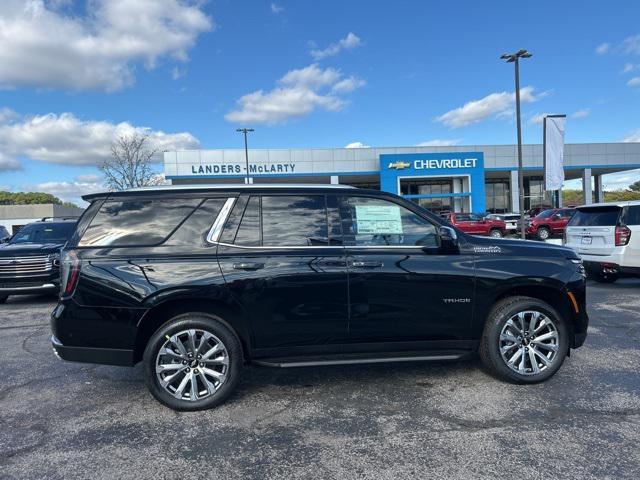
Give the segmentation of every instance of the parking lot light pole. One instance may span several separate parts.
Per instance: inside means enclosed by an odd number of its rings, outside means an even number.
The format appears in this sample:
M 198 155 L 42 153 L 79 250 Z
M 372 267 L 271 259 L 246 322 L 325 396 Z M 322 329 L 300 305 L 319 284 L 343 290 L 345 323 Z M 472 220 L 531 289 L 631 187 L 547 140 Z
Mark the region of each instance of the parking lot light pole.
M 247 133 L 252 132 L 254 132 L 254 129 L 246 128 L 239 128 L 235 130 L 244 134 L 245 157 L 246 165 L 246 169 L 245 184 L 249 184 L 249 171 L 248 150 Z
M 533 55 L 525 49 L 521 49 L 513 54 L 503 54 L 500 58 L 507 61 L 507 63 L 515 63 L 515 88 L 517 131 L 518 157 L 518 173 L 519 195 L 520 225 L 520 231 L 522 240 L 526 238 L 524 218 L 524 189 L 523 172 L 522 149 L 521 126 L 520 101 L 519 61 L 520 58 L 528 58 Z

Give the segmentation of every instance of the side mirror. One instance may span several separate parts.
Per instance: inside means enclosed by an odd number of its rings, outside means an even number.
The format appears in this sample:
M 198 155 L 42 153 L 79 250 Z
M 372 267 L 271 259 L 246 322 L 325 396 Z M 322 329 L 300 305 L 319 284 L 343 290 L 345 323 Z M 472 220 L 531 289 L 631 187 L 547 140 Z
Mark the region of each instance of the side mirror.
M 458 239 L 456 231 L 452 227 L 446 226 L 439 226 L 439 236 L 444 247 L 445 245 L 452 246 L 458 246 Z

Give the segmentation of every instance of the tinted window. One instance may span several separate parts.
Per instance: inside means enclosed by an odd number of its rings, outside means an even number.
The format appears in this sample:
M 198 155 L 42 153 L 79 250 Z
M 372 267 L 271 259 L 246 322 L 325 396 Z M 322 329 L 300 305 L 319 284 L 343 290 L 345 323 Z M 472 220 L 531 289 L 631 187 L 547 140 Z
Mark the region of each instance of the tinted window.
M 83 235 L 79 243 L 80 246 L 117 246 L 156 245 L 162 243 L 173 230 L 189 215 L 202 200 L 195 198 L 189 199 L 171 199 L 108 201 L 104 203 Z
M 60 223 L 56 224 L 43 222 L 42 223 L 29 224 L 21 228 L 17 234 L 10 241 L 11 244 L 27 243 L 64 243 L 70 238 L 74 231 L 75 227 L 75 222 Z
M 614 206 L 612 207 L 598 207 L 578 209 L 572 218 L 569 222 L 568 226 L 613 226 L 617 225 L 621 209 L 622 208 Z
M 167 245 L 187 245 L 205 247 L 210 245 L 206 240 L 208 234 L 213 224 L 226 200 L 226 198 L 214 198 L 206 200 L 195 212 L 193 212 L 171 236 L 166 242 Z
M 554 210 L 545 210 L 537 215 L 538 218 L 547 218 L 552 216 L 555 212 Z
M 470 215 L 466 214 L 456 214 L 455 219 L 456 217 L 456 221 L 460 222 L 461 221 L 470 221 L 471 219 Z
M 562 218 L 570 218 L 575 212 L 575 210 L 573 209 L 563 209 L 565 210 L 561 210 L 558 212 Z
M 327 216 L 324 196 L 317 195 L 313 196 L 262 196 L 262 223 L 263 245 L 268 246 L 303 246 L 328 245 Z
M 636 206 L 632 206 L 628 207 L 624 223 L 627 225 L 640 225 L 640 205 Z
M 375 198 L 359 197 L 345 197 L 342 202 L 343 226 L 343 233 L 347 242 L 352 245 L 363 246 L 381 246 L 385 245 L 398 246 L 438 246 L 436 228 L 432 223 L 407 209 L 390 201 Z
M 219 241 L 226 244 L 233 244 L 237 231 L 239 225 L 248 201 L 248 196 L 242 196 L 236 199 L 234 206 L 226 222 Z
M 246 207 L 234 242 L 236 245 L 249 246 L 261 246 L 260 206 L 260 196 L 252 196 L 249 201 Z

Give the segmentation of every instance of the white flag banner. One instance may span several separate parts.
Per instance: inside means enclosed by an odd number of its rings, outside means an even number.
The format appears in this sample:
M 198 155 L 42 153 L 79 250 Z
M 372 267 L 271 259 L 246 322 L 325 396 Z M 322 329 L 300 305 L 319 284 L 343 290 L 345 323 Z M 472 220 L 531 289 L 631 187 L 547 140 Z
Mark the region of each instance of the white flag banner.
M 545 190 L 550 191 L 560 190 L 564 181 L 564 171 L 563 167 L 564 151 L 564 143 L 566 116 L 548 116 L 544 118 L 544 141 L 545 139 L 544 152 L 545 159 L 544 166 Z

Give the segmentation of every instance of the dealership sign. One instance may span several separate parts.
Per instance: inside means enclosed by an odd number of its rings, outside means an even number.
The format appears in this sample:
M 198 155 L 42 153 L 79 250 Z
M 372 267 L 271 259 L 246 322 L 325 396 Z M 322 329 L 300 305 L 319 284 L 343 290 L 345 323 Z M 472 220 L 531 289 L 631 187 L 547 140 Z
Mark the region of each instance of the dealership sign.
M 246 173 L 246 166 L 239 164 L 201 164 L 197 165 L 191 164 L 191 174 L 196 176 L 201 175 L 239 175 Z M 292 163 L 279 163 L 277 164 L 249 164 L 249 174 L 262 174 L 295 173 L 296 164 Z
M 400 194 L 400 183 L 408 181 L 411 177 L 420 178 L 437 178 L 441 180 L 456 177 L 468 177 L 468 191 L 439 195 L 444 198 L 448 195 L 464 196 L 469 197 L 471 207 L 473 212 L 484 213 L 485 203 L 485 193 L 484 156 L 482 152 L 453 152 L 413 153 L 407 154 L 381 154 L 379 159 L 380 163 L 380 184 L 381 190 Z M 415 194 L 411 197 L 438 197 L 437 194 Z
M 413 161 L 413 164 L 402 161 L 390 162 L 388 166 L 389 169 L 402 170 L 409 168 L 413 165 L 414 170 L 435 169 L 449 169 L 472 168 L 476 167 L 477 158 L 446 158 L 444 159 L 417 159 Z

